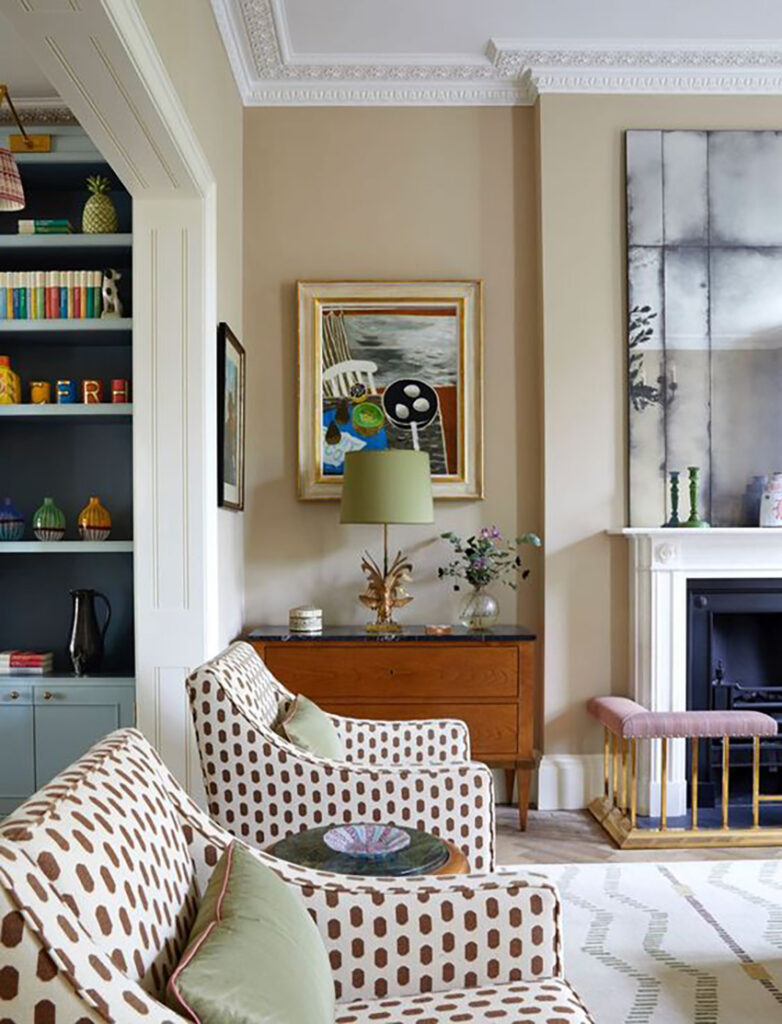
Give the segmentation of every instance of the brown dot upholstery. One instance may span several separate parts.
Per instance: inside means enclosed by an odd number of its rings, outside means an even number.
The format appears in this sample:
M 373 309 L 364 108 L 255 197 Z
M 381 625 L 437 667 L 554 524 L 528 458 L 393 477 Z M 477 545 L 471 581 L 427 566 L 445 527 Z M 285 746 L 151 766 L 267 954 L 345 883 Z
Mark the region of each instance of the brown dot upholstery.
M 204 814 L 181 789 L 141 734 L 132 729 L 113 733 L 0 825 L 0 1020 L 5 1024 L 138 1024 L 179 1024 L 183 1019 L 160 1003 L 157 996 L 182 949 L 206 880 L 231 837 Z M 562 977 L 559 900 L 555 888 L 544 879 L 515 870 L 457 878 L 359 879 L 305 870 L 256 852 L 257 856 L 299 893 L 318 927 L 331 960 L 341 1024 L 439 1022 L 582 1024 L 591 1020 Z
M 395 823 L 426 830 L 450 839 L 464 851 L 473 870 L 486 871 L 494 867 L 494 794 L 492 772 L 484 765 L 469 761 L 469 734 L 464 723 L 453 720 L 406 722 L 366 721 L 332 716 L 347 754 L 343 763 L 312 755 L 283 740 L 274 730 L 280 702 L 293 696 L 274 677 L 251 646 L 240 641 L 194 672 L 186 683 L 195 726 L 210 814 L 225 829 L 261 850 L 289 834 L 328 823 L 367 820 Z

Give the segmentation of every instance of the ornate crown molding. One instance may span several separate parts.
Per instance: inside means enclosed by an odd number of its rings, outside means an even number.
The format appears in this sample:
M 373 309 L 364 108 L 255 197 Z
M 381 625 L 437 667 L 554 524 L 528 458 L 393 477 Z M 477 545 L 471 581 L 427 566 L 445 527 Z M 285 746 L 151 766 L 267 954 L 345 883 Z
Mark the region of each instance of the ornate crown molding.
M 500 82 L 489 85 L 470 83 L 465 84 L 428 82 L 418 84 L 407 82 L 401 84 L 385 81 L 367 83 L 321 82 L 309 84 L 270 81 L 255 85 L 244 98 L 245 106 L 465 106 L 483 105 L 504 106 L 529 105 L 534 102 L 534 92 L 530 92 L 527 83 L 504 85 Z
M 278 0 L 212 0 L 212 7 L 245 105 L 508 105 L 529 104 L 535 100 L 527 77 L 502 80 L 488 59 L 475 63 L 455 63 L 423 58 L 407 62 L 389 60 L 373 63 L 353 63 L 344 59 L 328 64 L 307 61 L 291 56 L 288 49 L 283 8 Z
M 486 53 L 500 76 L 509 77 L 527 73 L 538 93 L 618 93 L 725 94 L 729 93 L 772 94 L 782 91 L 782 44 L 748 43 L 741 46 L 710 44 L 699 46 L 689 44 L 673 47 L 668 45 L 600 44 L 563 46 L 551 43 L 531 45 L 505 40 L 492 40 Z
M 285 105 L 529 105 L 542 93 L 573 93 L 770 94 L 782 92 L 782 40 L 736 46 L 712 43 L 671 45 L 627 42 L 591 43 L 495 39 L 489 42 L 485 60 L 461 62 L 431 55 L 387 57 L 356 64 L 350 57 L 334 58 L 332 63 L 321 63 L 311 57 L 292 54 L 289 42 L 283 0 L 211 0 L 242 99 L 247 106 Z
M 59 99 L 51 101 L 15 99 L 14 103 L 22 123 L 26 125 L 78 125 L 78 121 L 69 108 L 65 107 Z M 0 109 L 0 125 L 11 125 L 15 123 L 10 111 L 4 104 Z

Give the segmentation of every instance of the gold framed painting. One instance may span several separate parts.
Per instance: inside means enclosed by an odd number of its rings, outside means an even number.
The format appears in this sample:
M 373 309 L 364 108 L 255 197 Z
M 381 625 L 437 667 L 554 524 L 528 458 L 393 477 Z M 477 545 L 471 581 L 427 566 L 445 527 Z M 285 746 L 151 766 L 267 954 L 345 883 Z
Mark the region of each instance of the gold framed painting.
M 426 450 L 430 457 L 434 498 L 475 499 L 483 498 L 483 457 L 482 282 L 476 280 L 298 281 L 299 370 L 298 375 L 299 497 L 305 500 L 340 499 L 345 455 L 351 451 L 394 448 Z

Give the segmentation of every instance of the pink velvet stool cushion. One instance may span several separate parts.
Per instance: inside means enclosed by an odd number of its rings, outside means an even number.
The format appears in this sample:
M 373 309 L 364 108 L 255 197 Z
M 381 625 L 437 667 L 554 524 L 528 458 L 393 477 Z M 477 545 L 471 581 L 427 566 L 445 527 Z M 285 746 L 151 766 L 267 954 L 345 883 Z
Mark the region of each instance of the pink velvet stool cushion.
M 777 723 L 770 715 L 750 710 L 714 711 L 650 712 L 636 702 L 623 697 L 600 697 L 589 700 L 587 710 L 611 731 L 625 738 L 719 737 L 724 736 L 741 737 L 770 736 L 777 735 Z
M 649 713 L 643 706 L 628 698 L 612 696 L 590 698 L 587 707 L 588 712 L 612 732 L 622 736 L 626 735 L 624 731 L 631 718 L 637 715 L 645 715 Z

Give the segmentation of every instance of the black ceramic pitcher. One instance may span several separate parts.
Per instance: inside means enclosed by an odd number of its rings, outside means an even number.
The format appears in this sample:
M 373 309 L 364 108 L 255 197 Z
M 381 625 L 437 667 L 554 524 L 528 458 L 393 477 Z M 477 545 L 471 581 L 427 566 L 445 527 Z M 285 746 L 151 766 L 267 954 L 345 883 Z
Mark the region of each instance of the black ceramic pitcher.
M 111 618 L 111 606 L 106 596 L 99 592 L 89 589 L 70 590 L 73 601 L 73 612 L 70 636 L 69 651 L 75 674 L 81 676 L 97 671 L 101 666 L 104 650 L 103 640 Z M 95 598 L 101 599 L 105 604 L 105 617 L 102 627 L 98 625 L 95 608 Z

